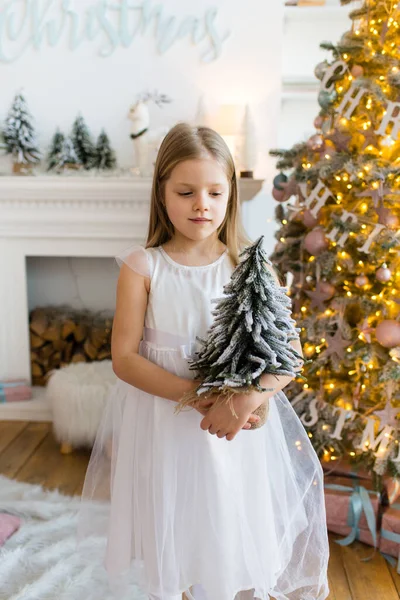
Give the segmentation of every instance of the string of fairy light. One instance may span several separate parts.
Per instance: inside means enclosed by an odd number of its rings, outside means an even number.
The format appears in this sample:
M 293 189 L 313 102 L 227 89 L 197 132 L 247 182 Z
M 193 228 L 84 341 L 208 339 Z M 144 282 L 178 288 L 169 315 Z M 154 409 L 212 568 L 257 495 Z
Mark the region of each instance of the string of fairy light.
M 357 168 L 355 173 L 349 173 L 344 166 L 328 183 L 336 203 L 329 205 L 331 216 L 339 213 L 343 206 L 357 216 L 360 228 L 358 232 L 348 231 L 348 248 L 343 248 L 333 241 L 329 244 L 331 252 L 336 249 L 336 270 L 338 275 L 343 274 L 343 279 L 339 284 L 346 298 L 359 297 L 361 292 L 367 292 L 375 285 L 367 278 L 375 273 L 378 264 L 385 268 L 390 260 L 391 279 L 383 282 L 381 291 L 368 297 L 377 306 L 367 317 L 367 326 L 371 327 L 383 316 L 387 319 L 394 318 L 398 315 L 400 308 L 399 292 L 400 288 L 400 254 L 397 247 L 383 248 L 374 242 L 374 260 L 360 259 L 354 261 L 352 277 L 367 276 L 364 285 L 358 286 L 346 274 L 349 270 L 349 261 L 357 254 L 356 242 L 376 224 L 375 209 L 363 198 L 357 197 L 356 193 L 372 190 L 378 191 L 383 184 L 379 170 L 386 169 L 385 181 L 390 188 L 390 194 L 400 192 L 400 136 L 396 139 L 387 133 L 377 141 L 366 144 L 368 138 L 361 133 L 373 131 L 386 114 L 384 103 L 371 86 L 365 99 L 365 111 L 357 111 L 350 118 L 340 117 L 337 122 L 343 132 L 348 132 L 355 147 Z M 400 75 L 400 46 L 394 39 L 400 36 L 400 16 L 399 3 L 393 0 L 374 1 L 365 3 L 370 12 L 353 23 L 353 33 L 360 38 L 364 38 L 364 62 L 367 70 L 370 63 L 374 64 L 372 80 L 388 100 L 398 101 L 399 91 L 390 83 L 391 77 Z M 374 355 L 366 364 L 366 373 L 361 372 L 356 368 L 348 368 L 349 386 L 360 381 L 360 394 L 365 393 L 367 386 L 364 379 L 380 365 Z M 324 350 L 327 340 L 322 336 L 318 344 L 306 342 L 304 346 L 304 354 L 308 358 L 318 355 Z M 335 88 L 339 96 L 345 94 L 356 79 L 349 68 Z M 324 459 L 333 461 L 339 459 L 332 444 L 324 450 Z M 398 224 L 393 227 L 387 227 L 385 233 L 394 240 L 399 237 L 400 231 Z M 353 403 L 340 398 L 333 403 L 348 410 L 354 409 Z M 328 393 L 336 390 L 336 381 L 328 378 L 324 383 L 324 388 Z M 310 171 L 314 165 L 305 155 L 301 164 L 304 171 Z M 337 57 L 350 64 L 355 61 L 347 51 Z M 300 310 L 304 318 L 308 313 L 308 307 L 304 302 Z M 381 446 L 377 451 L 377 457 L 383 457 L 387 449 Z M 387 58 L 386 65 L 375 60 L 378 54 Z M 322 315 L 332 317 L 335 313 L 328 307 Z M 325 161 L 331 161 L 333 154 L 328 151 L 324 155 Z M 366 342 L 365 333 L 359 332 L 358 340 Z M 354 350 L 351 345 L 345 349 L 350 358 Z M 316 258 L 312 255 L 307 259 L 311 267 Z M 325 422 L 321 429 L 326 432 L 331 428 Z M 301 451 L 301 443 L 298 439 L 294 444 Z M 334 143 L 326 142 L 326 146 L 334 148 Z M 288 224 L 287 218 L 281 220 L 283 226 Z M 351 449 L 348 454 L 353 457 L 357 454 Z M 309 383 L 304 383 L 303 390 L 309 389 Z M 365 441 L 364 450 L 368 450 L 369 442 Z M 398 444 L 389 433 L 384 434 Z M 281 236 L 280 241 L 285 244 L 285 238 Z M 348 252 L 354 248 L 354 256 Z M 308 435 L 311 439 L 314 435 L 308 431 Z M 391 209 L 396 209 L 393 201 Z M 379 9 L 385 13 L 380 16 Z M 318 369 L 317 376 L 322 374 Z M 369 14 L 374 13 L 373 19 Z

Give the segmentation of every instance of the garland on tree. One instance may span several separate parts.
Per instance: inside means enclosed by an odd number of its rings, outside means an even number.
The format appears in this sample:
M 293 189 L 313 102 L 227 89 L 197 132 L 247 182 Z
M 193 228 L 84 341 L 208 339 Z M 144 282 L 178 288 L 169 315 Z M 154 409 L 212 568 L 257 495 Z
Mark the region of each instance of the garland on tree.
M 224 297 L 213 300 L 217 305 L 213 313 L 215 319 L 209 330 L 206 341 L 198 338 L 203 347 L 197 354 L 198 358 L 189 361 L 189 368 L 197 372 L 196 379 L 202 380 L 197 388 L 184 396 L 178 405 L 176 412 L 189 405 L 195 407 L 200 395 L 219 394 L 213 406 L 228 404 L 232 412 L 236 416 L 232 399 L 237 394 L 246 394 L 255 390 L 259 392 L 273 391 L 273 388 L 264 388 L 261 384 L 261 376 L 266 373 L 278 376 L 303 377 L 299 372 L 299 361 L 304 362 L 303 357 L 291 346 L 290 341 L 298 338 L 299 329 L 295 327 L 295 322 L 291 317 L 291 301 L 286 294 L 287 288 L 278 285 L 267 265 L 272 266 L 262 248 L 263 236 L 240 254 L 241 261 L 233 272 L 229 283 L 224 286 Z M 259 408 L 261 414 L 266 418 L 266 406 Z

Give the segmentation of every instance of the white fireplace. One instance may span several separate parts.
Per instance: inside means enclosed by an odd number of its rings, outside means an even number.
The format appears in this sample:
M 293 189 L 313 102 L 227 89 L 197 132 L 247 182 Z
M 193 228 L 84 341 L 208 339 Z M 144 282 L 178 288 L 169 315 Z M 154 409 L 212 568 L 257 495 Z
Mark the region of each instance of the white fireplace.
M 0 177 L 0 380 L 21 377 L 31 380 L 30 364 L 29 320 L 26 257 L 112 257 L 131 244 L 143 244 L 147 231 L 151 180 L 128 177 L 60 177 L 39 176 L 35 177 Z M 43 388 L 34 388 L 34 400 L 18 403 L 0 404 L 0 419 L 51 420 L 51 412 L 45 402 Z M 262 187 L 262 180 L 250 180 L 240 179 L 239 186 L 242 201 L 251 200 Z

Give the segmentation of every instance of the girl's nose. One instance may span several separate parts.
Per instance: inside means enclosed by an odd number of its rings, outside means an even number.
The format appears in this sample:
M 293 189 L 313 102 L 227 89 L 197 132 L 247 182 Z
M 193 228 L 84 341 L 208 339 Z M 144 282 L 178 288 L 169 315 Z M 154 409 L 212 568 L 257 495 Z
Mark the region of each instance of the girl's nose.
M 195 209 L 199 208 L 203 210 L 209 208 L 209 199 L 208 194 L 205 190 L 205 192 L 198 192 L 195 197 L 195 201 L 194 206 L 195 204 Z

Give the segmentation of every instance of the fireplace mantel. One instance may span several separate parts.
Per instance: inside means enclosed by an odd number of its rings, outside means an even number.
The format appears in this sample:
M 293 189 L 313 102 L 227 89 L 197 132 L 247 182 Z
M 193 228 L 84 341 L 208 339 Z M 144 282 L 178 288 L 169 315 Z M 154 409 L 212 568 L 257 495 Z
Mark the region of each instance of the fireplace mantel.
M 78 204 L 86 207 L 93 206 L 114 206 L 120 208 L 127 207 L 138 198 L 144 201 L 149 201 L 152 179 L 129 176 L 72 176 L 54 176 L 40 175 L 38 176 L 0 176 L 0 207 L 15 206 L 51 205 L 61 207 L 66 203 L 73 205 Z M 264 179 L 238 178 L 239 195 L 242 202 L 249 201 L 260 191 L 264 181 Z
M 112 257 L 131 244 L 143 244 L 147 229 L 151 180 L 131 177 L 69 176 L 42 176 L 12 177 L 2 176 L 0 180 L 0 379 L 20 377 L 31 380 L 26 259 L 31 256 L 72 257 Z M 34 394 L 35 400 L 21 403 L 0 404 L 0 419 L 51 420 L 51 414 L 43 399 L 43 390 L 35 387 Z M 239 191 L 242 202 L 251 200 L 261 189 L 264 180 L 238 179 Z

